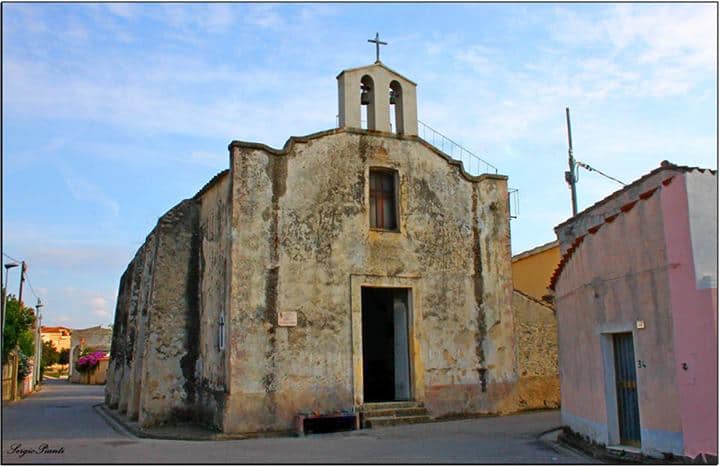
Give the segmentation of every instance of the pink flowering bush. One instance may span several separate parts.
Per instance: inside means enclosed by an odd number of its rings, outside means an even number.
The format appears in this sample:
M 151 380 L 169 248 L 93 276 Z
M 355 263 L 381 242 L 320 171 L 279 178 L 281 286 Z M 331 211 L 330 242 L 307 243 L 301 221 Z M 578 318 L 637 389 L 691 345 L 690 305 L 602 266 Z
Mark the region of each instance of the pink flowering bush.
M 97 351 L 80 357 L 76 363 L 76 367 L 79 372 L 84 373 L 90 372 L 94 371 L 98 364 L 100 360 L 106 356 L 106 353 L 102 351 Z

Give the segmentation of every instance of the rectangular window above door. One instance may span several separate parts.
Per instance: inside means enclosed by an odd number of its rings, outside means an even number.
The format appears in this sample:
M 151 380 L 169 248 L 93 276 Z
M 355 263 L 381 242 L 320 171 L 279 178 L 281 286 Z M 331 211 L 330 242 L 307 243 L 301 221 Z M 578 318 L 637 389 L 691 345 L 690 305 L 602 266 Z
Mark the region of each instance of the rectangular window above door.
M 396 184 L 397 172 L 386 169 L 370 169 L 370 228 L 377 229 L 394 231 L 398 231 L 397 216 L 397 193 Z

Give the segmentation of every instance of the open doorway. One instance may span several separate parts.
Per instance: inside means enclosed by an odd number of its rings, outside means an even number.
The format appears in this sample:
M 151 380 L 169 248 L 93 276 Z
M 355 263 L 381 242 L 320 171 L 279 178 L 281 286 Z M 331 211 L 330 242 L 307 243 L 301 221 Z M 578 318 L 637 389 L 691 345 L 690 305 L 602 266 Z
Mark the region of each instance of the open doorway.
M 409 290 L 405 288 L 380 288 L 362 287 L 362 309 L 363 397 L 365 402 L 407 401 L 411 399 L 410 386 L 408 324 L 409 320 L 408 301 Z

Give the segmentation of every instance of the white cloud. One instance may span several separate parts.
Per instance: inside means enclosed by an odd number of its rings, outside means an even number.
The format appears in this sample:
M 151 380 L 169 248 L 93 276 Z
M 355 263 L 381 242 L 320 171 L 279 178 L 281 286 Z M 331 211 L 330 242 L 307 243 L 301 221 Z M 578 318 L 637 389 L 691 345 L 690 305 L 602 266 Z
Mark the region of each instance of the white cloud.
M 61 324 L 74 328 L 86 328 L 98 325 L 107 325 L 112 319 L 114 313 L 115 297 L 111 292 L 101 293 L 94 290 L 74 287 L 63 287 L 50 294 L 45 302 L 43 320 L 46 325 Z
M 156 60 L 140 73 L 129 73 L 130 81 L 124 81 L 119 74 L 124 66 L 114 68 L 112 60 L 90 73 L 53 74 L 47 65 L 10 58 L 5 60 L 5 95 L 9 114 L 31 116 L 40 113 L 49 118 L 76 119 L 81 114 L 84 119 L 121 127 L 131 131 L 155 134 L 180 134 L 215 137 L 226 142 L 242 134 L 249 138 L 279 144 L 278 135 L 296 134 L 303 130 L 316 131 L 334 126 L 335 87 L 326 85 L 327 79 L 290 72 L 284 76 L 264 69 L 248 70 L 215 69 L 205 62 L 188 60 L 179 67 L 175 56 L 164 60 Z M 181 81 L 201 85 L 206 92 L 209 84 L 228 89 L 226 94 L 199 100 L 192 96 L 170 91 L 169 87 Z M 284 81 L 288 93 L 298 92 L 290 99 L 286 93 L 268 93 L 266 89 L 277 89 Z M 86 186 L 77 186 L 82 192 L 92 188 Z M 148 76 L 147 80 L 137 78 L 132 80 L 134 76 Z M 303 125 L 295 125 L 299 119 Z M 311 105 L 319 101 L 322 105 Z
M 268 4 L 249 4 L 244 6 L 248 7 L 243 17 L 243 21 L 250 25 L 262 28 L 280 28 L 284 23 L 282 17 L 278 14 L 276 6 Z M 310 13 L 306 11 L 306 17 L 309 17 Z
M 714 73 L 716 62 L 716 44 L 715 5 L 703 4 L 661 5 L 624 4 L 615 6 L 604 14 L 580 15 L 570 10 L 558 10 L 558 20 L 551 28 L 556 39 L 565 46 L 577 52 L 582 52 L 584 47 L 596 46 L 595 53 L 602 53 L 612 68 L 633 68 L 642 71 L 632 76 L 633 80 L 624 80 L 619 88 L 629 95 L 634 95 L 638 92 L 646 96 L 659 97 L 682 94 L 704 80 L 715 79 L 708 73 Z M 608 44 L 604 51 L 598 44 Z M 605 77 L 603 72 L 598 77 Z
M 114 3 L 107 3 L 103 5 L 110 13 L 121 18 L 126 19 L 131 19 L 135 17 L 137 10 L 137 6 L 133 4 L 127 3 Z
M 122 270 L 132 258 L 138 245 L 129 241 L 119 242 L 90 239 L 84 233 L 84 225 L 78 229 L 73 225 L 60 228 L 56 225 L 47 224 L 39 220 L 35 222 L 19 222 L 15 219 L 8 219 L 3 226 L 3 234 L 4 246 L 11 247 L 13 252 L 26 260 L 33 271 L 48 270 L 57 275 L 78 271 L 86 271 L 92 274 L 102 271 L 113 270 Z
M 26 248 L 25 251 L 35 264 L 40 264 L 44 267 L 63 268 L 91 267 L 102 269 L 116 269 L 127 264 L 131 257 L 128 253 L 128 248 L 112 245 L 73 244 L 61 243 L 54 245 L 50 244 L 44 244 Z
M 104 297 L 96 296 L 89 299 L 88 303 L 91 308 L 94 315 L 102 317 L 108 317 L 111 315 L 110 306 L 110 301 Z
M 59 164 L 60 170 L 66 185 L 74 197 L 78 200 L 95 203 L 105 207 L 113 217 L 119 217 L 120 205 L 103 192 L 99 186 L 82 177 L 65 164 Z
M 534 43 L 529 41 L 510 53 L 498 44 L 501 38 L 467 40 L 470 33 L 442 30 L 407 34 L 390 41 L 388 56 L 395 52 L 400 62 L 389 65 L 419 82 L 419 117 L 496 165 L 514 181 L 528 180 L 518 162 L 545 174 L 566 154 L 564 106 L 572 107 L 578 158 L 614 174 L 613 166 L 631 166 L 626 177 L 655 167 L 663 157 L 681 163 L 697 154 L 715 154 L 715 138 L 691 125 L 656 121 L 648 110 L 691 115 L 689 102 L 704 110 L 716 99 L 714 88 L 707 90 L 708 82 L 714 83 L 716 68 L 715 5 L 623 5 L 611 6 L 557 6 L 555 15 L 524 14 L 509 21 L 532 22 Z M 43 116 L 52 121 L 87 121 L 143 136 L 187 135 L 219 141 L 219 145 L 204 144 L 171 154 L 156 154 L 153 148 L 111 149 L 114 154 L 124 153 L 123 162 L 178 158 L 199 165 L 227 167 L 226 142 L 236 138 L 281 146 L 287 137 L 335 126 L 336 103 L 334 69 L 328 72 L 328 63 L 354 66 L 354 52 L 345 47 L 348 36 L 328 42 L 326 31 L 337 25 L 322 18 L 344 11 L 337 5 L 280 6 L 272 5 L 109 5 L 99 9 L 106 22 L 92 30 L 91 40 L 118 38 L 121 33 L 136 39 L 125 25 L 136 20 L 140 12 L 163 33 L 162 46 L 141 53 L 89 54 L 77 36 L 75 53 L 63 58 L 62 66 L 8 49 L 3 63 L 6 118 Z M 71 31 L 67 24 L 55 29 L 30 10 L 9 25 L 8 32 L 32 31 L 29 49 L 58 37 L 55 31 Z M 111 199 L 90 181 L 71 176 L 68 183 L 77 199 L 97 199 L 110 212 L 118 212 Z M 238 42 L 225 59 L 219 61 L 205 55 L 212 37 L 222 31 Z M 541 197 L 529 180 L 519 186 L 528 205 Z M 272 64 L 252 57 L 255 47 L 273 55 Z M 588 181 L 585 197 L 601 195 Z M 45 256 L 58 262 L 63 255 L 45 251 Z M 532 29 L 518 27 L 518 38 Z M 534 33 L 545 27 L 546 35 Z M 523 214 L 537 210 L 522 208 Z

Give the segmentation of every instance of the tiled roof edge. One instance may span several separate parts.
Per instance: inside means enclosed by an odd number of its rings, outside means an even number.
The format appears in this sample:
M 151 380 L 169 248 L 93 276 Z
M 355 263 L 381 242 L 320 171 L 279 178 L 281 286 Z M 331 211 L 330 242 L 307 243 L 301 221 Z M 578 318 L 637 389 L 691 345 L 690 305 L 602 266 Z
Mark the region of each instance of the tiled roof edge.
M 512 262 L 546 251 L 555 247 L 559 246 L 559 242 L 556 238 L 555 240 L 549 242 L 535 247 L 512 256 Z
M 518 294 L 525 298 L 538 304 L 540 304 L 550 309 L 554 309 L 552 305 L 547 302 L 544 301 L 536 298 L 521 291 L 515 288 L 514 287 L 513 292 Z
M 663 180 L 659 185 L 640 194 L 637 199 L 628 202 L 620 207 L 620 211 L 606 216 L 602 222 L 592 227 L 588 228 L 586 233 L 579 236 L 574 240 L 570 248 L 562 255 L 561 259 L 552 276 L 550 282 L 549 289 L 555 292 L 555 287 L 566 265 L 584 240 L 587 234 L 595 235 L 605 224 L 612 223 L 618 216 L 630 212 L 638 202 L 650 199 L 655 192 L 660 190 L 661 186 L 667 186 L 673 181 L 674 174 Z
M 664 159 L 659 167 L 658 167 L 629 184 L 600 200 L 573 216 L 558 225 L 553 229 L 556 231 L 579 217 L 619 196 L 623 192 L 631 188 L 640 184 L 647 179 L 664 170 L 669 170 L 682 173 L 692 172 L 696 170 L 702 173 L 707 171 L 714 175 L 717 173 L 717 170 L 706 168 L 690 166 L 683 166 L 674 164 Z

